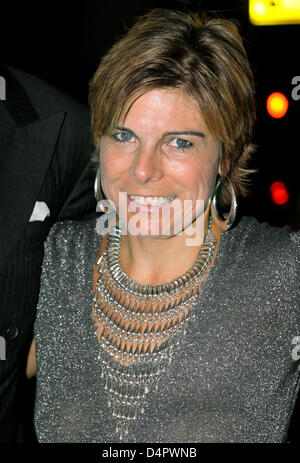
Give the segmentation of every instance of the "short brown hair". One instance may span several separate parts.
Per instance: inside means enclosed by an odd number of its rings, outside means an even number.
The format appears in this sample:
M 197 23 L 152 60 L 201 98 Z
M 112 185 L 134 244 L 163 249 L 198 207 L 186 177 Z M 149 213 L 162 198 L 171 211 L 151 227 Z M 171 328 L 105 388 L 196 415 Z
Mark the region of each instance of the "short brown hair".
M 209 130 L 222 144 L 222 170 L 228 175 L 237 193 L 244 194 L 247 174 L 251 171 L 246 169 L 248 159 L 253 150 L 251 143 L 253 128 L 255 119 L 254 80 L 241 37 L 236 26 L 228 20 L 217 18 L 207 18 L 195 13 L 187 13 L 164 9 L 155 9 L 141 17 L 122 39 L 118 41 L 104 57 L 90 82 L 89 98 L 95 146 L 99 148 L 101 136 L 107 133 L 125 116 L 133 102 L 141 95 L 154 88 L 168 87 L 182 89 L 195 100 L 199 107 Z M 224 190 L 225 199 L 228 194 Z

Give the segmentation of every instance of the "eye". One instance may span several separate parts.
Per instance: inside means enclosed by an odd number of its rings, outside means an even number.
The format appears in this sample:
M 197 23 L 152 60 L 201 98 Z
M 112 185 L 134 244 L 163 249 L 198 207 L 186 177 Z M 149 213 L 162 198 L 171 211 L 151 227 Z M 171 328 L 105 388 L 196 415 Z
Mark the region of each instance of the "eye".
M 171 140 L 170 144 L 171 146 L 179 149 L 184 150 L 191 148 L 193 145 L 193 143 L 187 140 L 179 138 L 175 138 Z
M 128 132 L 119 132 L 111 135 L 111 136 L 115 141 L 123 143 L 124 142 L 132 142 L 134 141 L 133 136 L 134 135 Z

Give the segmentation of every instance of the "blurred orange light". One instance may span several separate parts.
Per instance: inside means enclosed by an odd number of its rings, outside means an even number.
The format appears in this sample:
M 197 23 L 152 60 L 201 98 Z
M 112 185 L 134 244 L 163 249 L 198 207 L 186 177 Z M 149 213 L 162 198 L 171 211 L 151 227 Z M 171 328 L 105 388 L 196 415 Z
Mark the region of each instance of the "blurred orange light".
M 284 94 L 283 94 L 279 92 L 275 92 L 271 94 L 270 94 L 267 100 L 267 110 L 270 116 L 274 118 L 282 118 L 286 113 L 288 109 L 289 104 L 287 99 Z
M 272 183 L 270 187 L 271 197 L 273 202 L 278 205 L 282 205 L 286 203 L 289 199 L 289 194 L 287 190 L 286 186 L 283 182 L 279 181 L 277 181 Z

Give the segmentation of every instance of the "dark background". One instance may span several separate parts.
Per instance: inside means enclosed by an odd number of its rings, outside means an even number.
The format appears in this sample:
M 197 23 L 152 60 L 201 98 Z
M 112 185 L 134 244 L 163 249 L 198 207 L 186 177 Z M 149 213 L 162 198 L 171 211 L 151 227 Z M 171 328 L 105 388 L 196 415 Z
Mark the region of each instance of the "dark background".
M 1 6 L 0 55 L 1 61 L 41 77 L 76 98 L 87 104 L 88 82 L 97 68 L 101 57 L 112 45 L 133 23 L 136 17 L 155 7 L 185 9 L 203 9 L 214 12 L 236 23 L 245 41 L 245 45 L 254 73 L 257 92 L 257 121 L 254 139 L 257 149 L 250 166 L 258 169 L 258 173 L 253 175 L 251 193 L 248 199 L 241 201 L 239 206 L 244 213 L 280 226 L 288 224 L 295 229 L 300 229 L 299 153 L 300 111 L 300 100 L 294 102 L 291 96 L 293 87 L 291 82 L 294 76 L 300 76 L 300 25 L 268 26 L 255 26 L 250 24 L 248 17 L 248 0 L 198 1 L 113 1 L 89 0 L 73 2 L 61 2 L 45 0 L 39 3 L 27 2 L 10 2 Z M 285 94 L 289 101 L 289 109 L 284 119 L 273 119 L 266 113 L 266 99 L 272 91 L 279 91 Z M 291 198 L 287 204 L 279 206 L 272 203 L 269 190 L 270 184 L 278 179 L 285 182 Z M 292 422 L 290 437 L 293 441 L 300 441 L 298 410 Z

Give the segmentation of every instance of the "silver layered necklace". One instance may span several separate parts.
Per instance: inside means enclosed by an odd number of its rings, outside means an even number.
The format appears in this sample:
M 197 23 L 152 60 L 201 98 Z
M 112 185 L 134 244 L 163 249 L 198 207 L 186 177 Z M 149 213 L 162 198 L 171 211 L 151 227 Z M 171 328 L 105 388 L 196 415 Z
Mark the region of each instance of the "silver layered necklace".
M 159 285 L 143 285 L 130 278 L 122 269 L 120 263 L 120 245 L 122 232 L 118 225 L 112 228 L 109 234 L 106 249 L 98 260 L 98 276 L 93 297 L 92 318 L 100 345 L 99 359 L 101 363 L 101 376 L 105 382 L 105 389 L 107 393 L 107 403 L 115 420 L 117 433 L 121 442 L 126 437 L 131 422 L 137 419 L 138 415 L 145 413 L 146 397 L 153 388 L 158 389 L 160 376 L 172 361 L 174 350 L 178 348 L 182 339 L 186 332 L 189 321 L 194 317 L 194 310 L 201 287 L 208 275 L 215 250 L 216 239 L 212 233 L 210 220 L 207 234 L 194 264 L 188 271 L 170 282 Z

